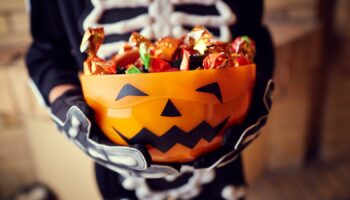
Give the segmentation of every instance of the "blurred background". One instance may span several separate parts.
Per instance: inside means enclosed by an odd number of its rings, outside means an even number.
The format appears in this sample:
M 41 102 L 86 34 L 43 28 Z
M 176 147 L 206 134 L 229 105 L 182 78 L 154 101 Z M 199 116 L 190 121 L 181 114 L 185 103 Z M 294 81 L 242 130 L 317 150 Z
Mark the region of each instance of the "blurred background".
M 274 96 L 274 103 L 268 124 L 259 138 L 244 153 L 244 161 L 246 174 L 250 187 L 248 199 L 350 199 L 350 91 L 350 0 L 265 0 L 265 15 L 264 22 L 271 30 L 276 50 L 276 68 L 274 77 L 277 87 Z M 7 199 L 22 186 L 38 181 L 46 183 L 62 199 L 100 199 L 95 183 L 91 161 L 62 136 L 58 134 L 45 109 L 39 105 L 31 89 L 24 64 L 23 57 L 30 42 L 28 18 L 24 0 L 0 0 L 0 199 Z

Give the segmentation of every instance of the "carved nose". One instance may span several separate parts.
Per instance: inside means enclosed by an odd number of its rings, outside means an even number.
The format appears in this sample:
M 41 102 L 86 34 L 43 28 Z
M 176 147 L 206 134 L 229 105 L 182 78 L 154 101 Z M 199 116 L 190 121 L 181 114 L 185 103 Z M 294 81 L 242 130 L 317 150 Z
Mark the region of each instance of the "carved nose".
M 162 112 L 161 116 L 168 117 L 178 117 L 182 115 L 180 113 L 175 106 L 171 101 L 169 98 Z

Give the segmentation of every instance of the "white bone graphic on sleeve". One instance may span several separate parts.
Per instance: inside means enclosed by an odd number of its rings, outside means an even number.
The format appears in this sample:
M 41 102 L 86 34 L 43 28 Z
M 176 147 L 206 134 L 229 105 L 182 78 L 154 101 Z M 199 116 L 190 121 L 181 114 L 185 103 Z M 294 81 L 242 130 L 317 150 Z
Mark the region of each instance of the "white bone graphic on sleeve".
M 142 29 L 141 34 L 148 38 L 155 39 L 168 36 L 180 37 L 187 32 L 183 26 L 189 26 L 202 25 L 208 27 L 220 29 L 220 35 L 217 37 L 222 41 L 229 41 L 231 38 L 231 34 L 229 26 L 236 22 L 236 17 L 228 5 L 222 0 L 126 0 L 91 0 L 92 4 L 94 8 L 88 15 L 83 22 L 83 27 L 85 31 L 88 27 L 104 27 L 106 36 L 113 34 L 123 34 Z M 148 7 L 148 13 L 141 14 L 133 18 L 116 22 L 103 24 L 99 24 L 99 20 L 105 11 L 116 8 L 136 8 L 138 7 Z M 220 15 L 198 15 L 175 11 L 175 5 L 194 4 L 210 6 L 214 5 Z M 111 42 L 113 43 L 103 44 L 100 48 L 98 54 L 101 57 L 105 58 L 115 53 L 124 45 L 125 41 Z

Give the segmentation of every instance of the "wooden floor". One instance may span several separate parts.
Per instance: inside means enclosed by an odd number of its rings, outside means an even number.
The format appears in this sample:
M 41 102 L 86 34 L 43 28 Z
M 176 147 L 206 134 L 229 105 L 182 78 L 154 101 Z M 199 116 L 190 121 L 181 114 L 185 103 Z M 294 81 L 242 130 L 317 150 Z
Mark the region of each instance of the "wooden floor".
M 274 174 L 266 176 L 249 187 L 248 200 L 292 200 L 296 199 L 309 200 L 315 199 L 320 200 L 350 200 L 350 161 L 345 162 L 341 162 L 331 165 L 312 164 L 304 169 L 299 171 L 280 174 Z

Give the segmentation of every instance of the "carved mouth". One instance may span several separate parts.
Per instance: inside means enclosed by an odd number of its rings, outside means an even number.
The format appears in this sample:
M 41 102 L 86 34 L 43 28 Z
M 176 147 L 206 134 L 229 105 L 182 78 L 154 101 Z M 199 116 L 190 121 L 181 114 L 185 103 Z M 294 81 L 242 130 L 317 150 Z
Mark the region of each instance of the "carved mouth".
M 228 120 L 229 116 L 220 123 L 217 126 L 213 127 L 205 121 L 202 122 L 190 131 L 186 132 L 175 126 L 171 128 L 161 136 L 156 135 L 150 131 L 148 129 L 144 128 L 136 134 L 133 138 L 129 139 L 119 132 L 116 128 L 112 127 L 116 133 L 126 141 L 129 145 L 136 144 L 148 144 L 162 152 L 165 153 L 172 148 L 175 144 L 180 144 L 188 148 L 193 149 L 198 143 L 202 138 L 208 142 L 211 142 L 220 132 Z

